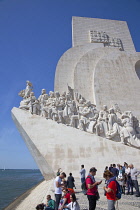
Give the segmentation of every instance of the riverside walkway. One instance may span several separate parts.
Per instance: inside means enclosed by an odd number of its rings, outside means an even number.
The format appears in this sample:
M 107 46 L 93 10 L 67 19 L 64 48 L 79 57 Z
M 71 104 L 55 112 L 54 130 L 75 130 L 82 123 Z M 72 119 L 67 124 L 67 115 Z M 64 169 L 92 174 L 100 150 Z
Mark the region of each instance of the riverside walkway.
M 19 198 L 10 206 L 5 209 L 8 210 L 27 210 L 25 209 L 35 210 L 36 205 L 43 202 L 45 203 L 46 201 L 46 195 L 50 194 L 54 200 L 54 195 L 53 180 L 49 180 L 51 181 L 44 181 L 41 183 L 27 194 L 27 197 L 23 197 L 25 198 L 23 200 Z M 135 197 L 135 195 L 122 195 L 122 197 L 118 202 L 118 208 L 115 209 L 117 210 L 136 210 L 140 209 L 140 197 Z M 87 196 L 82 193 L 81 188 L 80 178 L 75 178 L 75 183 L 76 187 L 75 191 L 77 199 L 77 200 L 79 203 L 81 210 L 88 210 L 88 203 Z M 97 205 L 96 209 L 99 210 L 107 210 L 107 201 L 105 195 L 104 197 L 104 192 L 103 188 L 104 184 L 104 180 L 101 185 L 99 185 L 100 200 L 98 202 L 97 200 Z M 102 179 L 100 179 L 96 177 L 96 180 L 98 181 Z M 140 182 L 140 176 L 139 178 L 139 184 Z

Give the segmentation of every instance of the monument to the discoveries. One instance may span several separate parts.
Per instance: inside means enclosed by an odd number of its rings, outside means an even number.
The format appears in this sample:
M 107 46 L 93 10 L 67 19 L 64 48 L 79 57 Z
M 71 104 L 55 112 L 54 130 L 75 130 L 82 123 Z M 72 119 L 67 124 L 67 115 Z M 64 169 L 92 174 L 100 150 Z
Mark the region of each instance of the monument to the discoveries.
M 53 177 L 58 168 L 62 168 L 66 173 L 73 172 L 74 176 L 78 176 L 80 164 L 84 164 L 87 169 L 95 165 L 98 169 L 98 175 L 102 175 L 105 166 L 111 163 L 123 163 L 124 161 L 138 165 L 140 164 L 139 158 L 140 152 L 140 127 L 139 129 L 140 109 L 140 53 L 136 52 L 127 25 L 126 21 L 106 20 L 93 18 L 73 17 L 72 24 L 73 47 L 64 53 L 57 64 L 55 79 L 55 93 L 51 91 L 48 96 L 43 88 L 42 92 L 38 99 L 33 95 L 32 85 L 28 80 L 25 91 L 21 91 L 19 95 L 23 97 L 19 108 L 12 108 L 12 117 L 17 127 L 46 180 Z

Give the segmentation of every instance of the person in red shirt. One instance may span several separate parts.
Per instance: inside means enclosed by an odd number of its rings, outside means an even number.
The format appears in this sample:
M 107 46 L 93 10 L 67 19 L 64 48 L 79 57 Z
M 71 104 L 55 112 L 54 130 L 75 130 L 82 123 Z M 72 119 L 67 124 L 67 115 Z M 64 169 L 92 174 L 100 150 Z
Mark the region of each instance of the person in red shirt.
M 117 186 L 116 179 L 113 174 L 114 173 L 112 173 L 108 170 L 104 172 L 103 177 L 107 180 L 107 184 L 105 188 L 104 186 L 105 193 L 108 203 L 108 210 L 115 210 L 116 194 L 117 190 Z
M 60 209 L 62 210 L 63 209 L 65 205 L 69 204 L 71 202 L 70 197 L 71 194 L 70 193 L 67 188 L 64 188 L 63 190 L 64 194 L 63 201 L 62 205 Z
M 101 184 L 102 181 L 98 182 L 96 182 L 94 177 L 96 174 L 97 169 L 94 167 L 93 166 L 90 170 L 88 175 L 86 179 L 87 195 L 87 197 L 89 201 L 89 210 L 95 210 L 96 206 L 97 196 L 98 190 L 97 185 Z

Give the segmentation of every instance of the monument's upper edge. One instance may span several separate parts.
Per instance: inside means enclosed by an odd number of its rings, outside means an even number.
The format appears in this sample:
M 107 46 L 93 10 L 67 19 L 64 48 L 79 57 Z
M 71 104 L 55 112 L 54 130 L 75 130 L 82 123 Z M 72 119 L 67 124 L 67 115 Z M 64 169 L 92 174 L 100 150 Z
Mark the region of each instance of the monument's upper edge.
M 126 21 L 115 20 L 105 19 L 82 17 L 73 16 L 72 19 L 72 45 L 73 47 L 81 45 L 98 43 L 102 43 L 102 47 L 117 47 L 121 50 L 125 51 L 129 53 L 135 53 L 136 51 L 130 34 L 127 23 Z M 108 38 L 107 39 L 105 38 L 104 40 L 104 35 L 105 33 Z M 90 33 L 93 32 L 92 34 Z
M 121 22 L 125 22 L 127 25 L 127 21 L 118 20 L 108 19 L 98 18 L 84 17 L 76 16 L 72 16 L 72 20 L 75 19 L 92 19 L 93 20 L 94 19 L 99 20 L 112 21 L 116 21 L 119 22 L 117 21 Z

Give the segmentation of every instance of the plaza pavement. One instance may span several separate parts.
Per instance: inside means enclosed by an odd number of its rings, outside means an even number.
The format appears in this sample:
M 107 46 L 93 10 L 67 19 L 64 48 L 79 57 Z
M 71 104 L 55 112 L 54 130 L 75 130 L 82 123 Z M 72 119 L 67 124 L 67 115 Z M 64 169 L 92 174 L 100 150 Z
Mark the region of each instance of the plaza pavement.
M 44 181 L 34 188 L 27 197 L 22 200 L 19 201 L 18 204 L 14 205 L 13 206 L 12 208 L 8 208 L 5 210 L 28 210 L 26 209 L 34 210 L 37 204 L 44 202 L 45 204 L 46 200 L 46 196 L 47 194 L 51 194 L 51 195 L 54 200 L 54 189 L 53 184 L 54 180 L 49 180 L 51 181 Z M 118 202 L 118 208 L 115 209 L 117 210 L 136 210 L 140 209 L 140 197 L 135 197 L 135 195 L 122 195 L 122 197 Z M 79 202 L 81 210 L 88 210 L 88 203 L 87 196 L 82 193 L 81 188 L 80 178 L 75 178 L 75 182 L 76 188 L 75 190 L 78 203 Z M 104 192 L 103 188 L 104 184 L 104 179 L 101 185 L 99 185 L 100 200 L 98 202 L 97 200 L 97 205 L 96 209 L 99 210 L 107 210 L 107 201 L 105 195 L 104 197 Z M 100 178 L 96 177 L 97 182 L 98 181 L 101 180 Z M 140 183 L 140 176 L 139 178 L 139 185 Z

